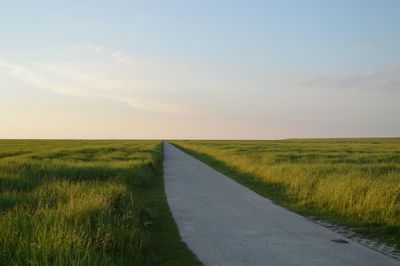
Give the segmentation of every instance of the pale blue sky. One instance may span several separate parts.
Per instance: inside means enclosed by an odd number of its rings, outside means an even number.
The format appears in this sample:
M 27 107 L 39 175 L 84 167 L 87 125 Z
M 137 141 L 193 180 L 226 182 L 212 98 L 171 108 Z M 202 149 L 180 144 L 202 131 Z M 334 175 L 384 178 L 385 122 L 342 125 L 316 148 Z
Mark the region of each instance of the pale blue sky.
M 393 136 L 400 136 L 400 1 L 209 1 L 4 1 L 0 2 L 0 138 L 253 138 Z

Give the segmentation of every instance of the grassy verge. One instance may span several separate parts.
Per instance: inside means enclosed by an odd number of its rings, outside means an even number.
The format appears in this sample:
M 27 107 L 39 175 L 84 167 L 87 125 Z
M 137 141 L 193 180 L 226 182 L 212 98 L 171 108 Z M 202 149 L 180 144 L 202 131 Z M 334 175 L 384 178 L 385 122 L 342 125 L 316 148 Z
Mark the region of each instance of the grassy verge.
M 201 265 L 181 240 L 167 204 L 164 190 L 162 174 L 162 146 L 160 141 L 0 141 L 0 263 L 6 265 Z
M 400 247 L 400 139 L 339 139 L 319 140 L 254 141 L 172 141 L 175 145 L 261 195 L 267 197 L 280 205 L 306 216 L 314 216 L 338 224 L 349 226 L 355 231 L 370 238 L 374 238 Z

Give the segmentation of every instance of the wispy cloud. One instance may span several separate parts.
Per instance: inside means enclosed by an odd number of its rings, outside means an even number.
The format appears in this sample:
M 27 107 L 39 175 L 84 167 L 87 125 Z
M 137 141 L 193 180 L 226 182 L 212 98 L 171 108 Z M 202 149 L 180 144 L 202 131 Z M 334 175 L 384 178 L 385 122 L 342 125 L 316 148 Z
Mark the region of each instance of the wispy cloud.
M 133 61 L 133 57 L 119 50 L 115 50 L 104 46 L 98 45 L 88 45 L 84 47 L 98 53 L 102 53 L 107 54 L 111 56 L 116 60 L 119 62 L 124 63 L 132 63 Z
M 142 60 L 133 60 L 133 57 L 122 52 L 100 46 L 87 46 L 87 48 L 95 51 L 109 54 L 120 63 L 125 63 L 122 65 L 118 65 L 108 63 L 92 64 L 83 62 L 75 63 L 51 63 L 17 64 L 0 61 L 0 72 L 5 73 L 33 86 L 37 88 L 49 90 L 59 93 L 72 96 L 98 97 L 105 98 L 126 103 L 135 108 L 153 112 L 170 113 L 185 113 L 186 109 L 173 103 L 163 101 L 170 92 L 164 89 L 166 87 L 173 89 L 178 89 L 183 85 L 179 79 L 179 75 L 182 75 L 178 68 L 170 65 L 166 65 L 152 61 L 146 63 Z M 154 76 L 153 71 L 158 71 L 167 74 Z M 177 76 L 168 75 L 175 72 Z
M 400 90 L 400 67 L 393 67 L 384 69 L 372 71 L 355 75 L 350 75 L 331 77 L 321 76 L 317 76 L 309 78 L 294 81 L 290 82 L 290 86 L 297 86 L 314 88 L 327 89 L 350 89 L 359 91 L 366 90 L 372 90 L 389 91 Z
M 70 90 L 63 84 L 61 82 L 58 84 L 53 83 L 52 79 L 47 78 L 33 70 L 23 66 L 12 64 L 5 62 L 0 62 L 0 69 L 1 71 L 24 81 L 36 87 L 53 90 L 56 89 L 58 92 L 68 94 Z
M 141 15 L 137 17 L 142 20 L 159 20 L 162 19 L 158 16 L 151 16 L 145 15 Z

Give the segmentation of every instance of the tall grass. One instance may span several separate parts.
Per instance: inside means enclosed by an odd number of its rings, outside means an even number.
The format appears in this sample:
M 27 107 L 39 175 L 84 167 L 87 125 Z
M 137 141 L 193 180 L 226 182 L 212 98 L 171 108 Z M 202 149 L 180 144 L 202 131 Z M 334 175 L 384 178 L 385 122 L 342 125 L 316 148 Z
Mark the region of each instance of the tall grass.
M 162 179 L 162 147 L 160 141 L 0 141 L 0 265 L 151 265 L 160 264 L 164 259 L 166 265 L 173 263 L 165 255 L 167 246 L 159 240 L 160 233 L 166 235 L 167 244 L 175 247 L 180 252 L 175 259 L 186 261 L 188 265 L 196 262 L 179 238 L 173 221 L 169 213 L 163 192 Z M 159 232 L 165 227 L 167 232 Z
M 173 143 L 204 160 L 212 164 L 220 170 L 225 171 L 244 182 L 250 182 L 255 190 L 290 208 L 303 213 L 317 215 L 334 221 L 341 222 L 354 226 L 357 231 L 380 237 L 390 242 L 400 244 L 400 139 L 351 139 L 260 141 L 177 141 Z

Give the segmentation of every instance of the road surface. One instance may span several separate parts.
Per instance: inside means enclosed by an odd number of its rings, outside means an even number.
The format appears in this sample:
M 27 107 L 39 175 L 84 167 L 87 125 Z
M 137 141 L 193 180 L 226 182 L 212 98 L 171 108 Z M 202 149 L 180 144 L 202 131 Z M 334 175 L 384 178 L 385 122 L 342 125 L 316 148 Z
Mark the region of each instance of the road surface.
M 374 265 L 400 265 L 399 261 L 347 239 L 348 243 L 335 243 L 330 240 L 346 238 L 310 221 L 277 205 L 253 192 L 190 156 L 168 143 L 164 141 L 164 166 L 165 186 L 168 202 L 180 233 L 183 240 L 205 265 L 305 265 L 309 266 L 318 265 Z

